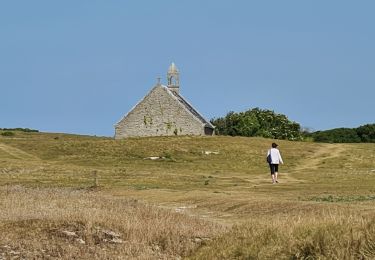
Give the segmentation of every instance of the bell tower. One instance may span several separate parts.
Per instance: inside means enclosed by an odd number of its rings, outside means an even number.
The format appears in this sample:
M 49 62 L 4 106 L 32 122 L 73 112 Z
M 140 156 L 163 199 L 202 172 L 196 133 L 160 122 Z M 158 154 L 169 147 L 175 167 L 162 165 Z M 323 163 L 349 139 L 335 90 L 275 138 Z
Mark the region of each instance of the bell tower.
M 178 94 L 179 94 L 179 72 L 175 64 L 174 65 L 173 61 L 169 68 L 167 74 L 167 79 L 168 83 L 167 87 L 172 91 Z

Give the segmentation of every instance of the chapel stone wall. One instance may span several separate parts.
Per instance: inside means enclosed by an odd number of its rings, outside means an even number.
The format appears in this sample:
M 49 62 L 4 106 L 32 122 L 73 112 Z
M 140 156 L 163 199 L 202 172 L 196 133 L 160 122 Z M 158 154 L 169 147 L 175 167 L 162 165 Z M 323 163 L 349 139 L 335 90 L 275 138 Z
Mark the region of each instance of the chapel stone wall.
M 115 138 L 118 139 L 129 137 L 156 136 L 191 135 L 205 135 L 204 125 L 200 120 L 195 117 L 182 105 L 176 99 L 164 86 L 159 85 L 154 88 L 133 110 L 116 125 L 115 132 Z

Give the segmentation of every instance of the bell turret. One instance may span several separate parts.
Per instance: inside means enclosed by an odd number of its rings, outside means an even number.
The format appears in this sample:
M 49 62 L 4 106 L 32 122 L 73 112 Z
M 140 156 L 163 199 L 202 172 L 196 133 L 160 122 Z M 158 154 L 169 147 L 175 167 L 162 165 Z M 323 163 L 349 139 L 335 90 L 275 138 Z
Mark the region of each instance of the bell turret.
M 169 68 L 167 74 L 167 79 L 168 83 L 167 87 L 172 91 L 173 91 L 178 94 L 179 92 L 179 72 L 175 64 L 174 65 L 173 61 Z

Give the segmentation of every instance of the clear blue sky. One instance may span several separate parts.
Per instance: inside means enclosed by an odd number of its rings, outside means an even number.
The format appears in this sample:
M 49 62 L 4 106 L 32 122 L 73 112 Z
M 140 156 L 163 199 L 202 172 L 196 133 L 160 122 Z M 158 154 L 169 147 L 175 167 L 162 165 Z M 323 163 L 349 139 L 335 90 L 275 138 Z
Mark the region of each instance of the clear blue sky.
M 375 1 L 315 0 L 300 1 L 198 0 L 145 0 L 119 1 L 67 0 L 61 1 L 39 0 L 0 1 L 0 127 L 28 127 L 43 131 L 112 136 L 114 124 L 138 102 L 155 85 L 157 76 L 161 76 L 164 84 L 168 66 L 173 60 L 180 70 L 181 92 L 207 119 L 223 116 L 230 111 L 242 111 L 255 107 L 270 109 L 286 115 L 303 126 L 319 130 L 341 127 L 356 127 L 363 124 L 375 122 Z

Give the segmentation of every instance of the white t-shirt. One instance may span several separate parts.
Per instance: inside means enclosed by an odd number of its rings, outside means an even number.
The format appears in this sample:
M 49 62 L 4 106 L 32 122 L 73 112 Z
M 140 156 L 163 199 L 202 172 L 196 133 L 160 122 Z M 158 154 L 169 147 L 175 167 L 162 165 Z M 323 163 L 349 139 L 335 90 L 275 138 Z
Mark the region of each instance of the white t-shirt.
M 270 148 L 272 149 L 268 150 L 267 157 L 270 153 L 271 155 L 271 164 L 278 164 L 283 163 L 283 161 L 280 153 L 278 149 L 276 148 Z

